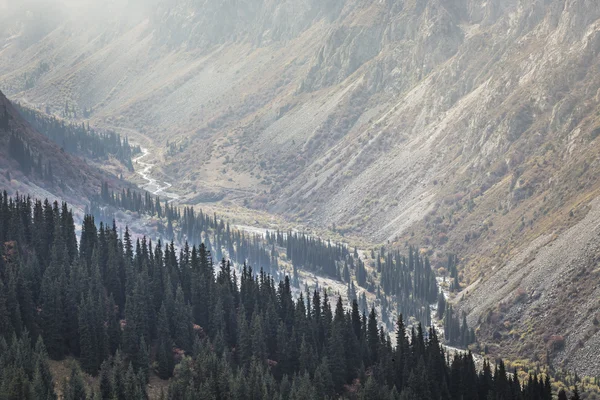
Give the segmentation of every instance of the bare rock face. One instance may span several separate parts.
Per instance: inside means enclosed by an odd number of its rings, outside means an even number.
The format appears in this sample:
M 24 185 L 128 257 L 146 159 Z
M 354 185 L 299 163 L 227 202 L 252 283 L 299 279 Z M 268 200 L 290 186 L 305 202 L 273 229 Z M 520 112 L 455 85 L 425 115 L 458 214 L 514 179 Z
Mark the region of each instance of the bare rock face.
M 117 10 L 99 24 L 96 18 L 57 18 L 35 32 L 36 40 L 23 40 L 31 31 L 27 22 L 10 13 L 13 22 L 0 26 L 0 87 L 13 96 L 56 112 L 68 102 L 80 109 L 92 109 L 92 122 L 119 127 L 161 145 L 168 139 L 182 148 L 176 156 L 165 155 L 165 171 L 179 181 L 182 193 L 194 186 L 236 202 L 377 243 L 418 244 L 429 250 L 438 269 L 451 251 L 462 258 L 464 283 L 471 284 L 459 303 L 494 352 L 562 363 L 584 373 L 598 374 L 600 366 L 576 361 L 596 357 L 598 336 L 584 309 L 597 307 L 597 290 L 587 286 L 595 265 L 590 246 L 575 246 L 569 260 L 541 264 L 527 258 L 552 253 L 549 246 L 581 239 L 590 244 L 593 223 L 585 223 L 600 188 L 600 119 L 597 112 L 600 100 L 600 3 L 592 0 L 391 0 L 372 2 L 360 0 L 292 0 L 179 1 L 137 2 L 136 10 Z M 583 312 L 538 318 L 538 308 L 556 310 L 561 303 Z M 572 291 L 582 289 L 584 296 L 549 297 L 560 284 Z M 584 324 L 588 333 L 581 335 L 569 327 Z M 554 328 L 544 330 L 534 319 Z
M 276 42 L 294 39 L 314 23 L 322 19 L 331 20 L 338 16 L 344 4 L 344 0 L 337 0 L 324 2 L 313 0 L 285 1 L 263 0 L 241 0 L 229 1 L 203 0 L 199 1 L 191 0 L 177 2 L 167 1 L 158 1 L 157 7 L 152 14 L 152 27 L 157 29 L 156 40 L 174 46 L 184 45 L 189 49 L 199 49 L 204 50 L 214 45 L 236 41 L 246 41 L 260 47 Z
M 423 2 L 408 4 L 390 2 L 373 5 L 368 9 L 361 8 L 352 10 L 342 21 L 331 29 L 323 46 L 317 54 L 307 77 L 303 83 L 303 88 L 313 90 L 337 84 L 343 81 L 367 62 L 378 56 L 386 59 L 386 71 L 382 71 L 381 77 L 387 76 L 393 71 L 412 71 L 406 78 L 419 79 L 436 65 L 446 60 L 455 53 L 463 39 L 462 32 L 448 11 L 437 2 Z M 383 86 L 379 85 L 376 90 L 382 90 Z

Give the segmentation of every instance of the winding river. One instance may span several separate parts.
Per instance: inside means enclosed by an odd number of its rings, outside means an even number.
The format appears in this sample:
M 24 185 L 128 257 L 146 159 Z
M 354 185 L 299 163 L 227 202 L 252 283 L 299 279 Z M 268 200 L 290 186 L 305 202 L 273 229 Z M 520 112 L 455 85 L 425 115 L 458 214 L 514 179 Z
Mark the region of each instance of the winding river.
M 132 160 L 134 165 L 141 166 L 142 169 L 136 168 L 136 171 L 147 183 L 141 186 L 146 190 L 154 195 L 161 196 L 174 200 L 178 200 L 180 196 L 175 193 L 165 191 L 173 186 L 172 184 L 162 181 L 162 182 L 156 179 L 151 176 L 151 170 L 155 165 L 151 163 L 142 161 L 141 160 L 151 154 L 148 149 L 142 147 L 141 150 L 143 154 Z

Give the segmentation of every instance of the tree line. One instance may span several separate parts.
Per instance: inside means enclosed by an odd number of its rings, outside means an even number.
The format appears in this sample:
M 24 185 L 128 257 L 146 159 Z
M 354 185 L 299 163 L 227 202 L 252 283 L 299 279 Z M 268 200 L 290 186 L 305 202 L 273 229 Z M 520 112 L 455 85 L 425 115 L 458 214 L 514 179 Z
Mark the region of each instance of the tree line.
M 132 157 L 141 152 L 140 146 L 131 146 L 127 137 L 123 138 L 116 132 L 109 130 L 98 131 L 85 124 L 68 123 L 53 116 L 44 114 L 38 111 L 18 104 L 13 104 L 27 122 L 38 131 L 49 138 L 69 153 L 97 160 L 106 160 L 112 155 L 131 171 L 133 171 Z
M 398 313 L 418 316 L 418 321 L 427 326 L 431 324 L 430 305 L 437 300 L 439 289 L 428 257 L 420 253 L 416 247 L 409 246 L 407 256 L 402 255 L 399 251 L 387 251 L 382 247 L 379 252 L 373 251 L 372 255 L 376 260 L 376 270 L 380 275 L 380 284 L 385 294 L 392 296 L 394 303 L 398 303 Z
M 115 193 L 109 186 L 107 182 L 103 182 L 98 197 L 90 201 L 90 206 L 86 208 L 86 212 L 95 218 L 96 223 L 110 224 L 115 219 L 117 210 L 127 210 L 157 218 L 156 225 L 159 238 L 176 242 L 181 244 L 186 243 L 197 246 L 204 243 L 208 250 L 218 259 L 225 256 L 240 264 L 246 262 L 264 269 L 267 273 L 276 274 L 278 270 L 278 253 L 272 245 L 268 246 L 260 236 L 233 229 L 215 214 L 206 214 L 201 209 L 197 211 L 192 207 L 179 208 L 165 200 L 163 204 L 159 196 L 153 196 L 147 192 L 142 193 L 128 188 Z
M 114 208 L 126 210 L 160 218 L 165 217 L 168 221 L 179 220 L 181 216 L 179 209 L 174 206 L 169 204 L 166 199 L 161 206 L 161 200 L 159 196 L 153 196 L 146 191 L 144 193 L 128 188 L 122 188 L 120 193 L 115 191 L 110 188 L 108 182 L 102 182 L 100 190 L 100 194 L 98 199 L 92 199 L 92 204 L 89 209 L 94 211 L 102 206 L 108 205 Z M 102 215 L 93 215 L 99 219 L 99 222 L 111 222 L 114 218 L 114 214 L 110 214 Z
M 267 232 L 266 239 L 269 244 L 275 245 L 286 248 L 286 256 L 292 263 L 295 269 L 300 268 L 327 276 L 336 279 L 341 279 L 342 272 L 339 263 L 344 261 L 349 255 L 349 251 L 347 247 L 340 243 L 332 244 L 331 241 L 325 241 L 320 238 L 310 236 L 303 233 L 294 232 L 290 231 L 284 234 L 278 230 L 275 233 Z

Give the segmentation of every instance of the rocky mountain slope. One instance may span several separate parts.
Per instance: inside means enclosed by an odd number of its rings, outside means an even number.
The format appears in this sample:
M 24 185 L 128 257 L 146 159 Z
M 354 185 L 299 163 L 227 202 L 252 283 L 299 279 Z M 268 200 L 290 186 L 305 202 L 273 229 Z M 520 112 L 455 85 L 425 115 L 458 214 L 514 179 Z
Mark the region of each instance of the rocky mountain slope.
M 235 199 L 242 193 L 247 205 L 374 242 L 417 243 L 436 250 L 441 261 L 449 251 L 461 255 L 463 285 L 472 285 L 457 299 L 473 323 L 480 325 L 480 338 L 497 353 L 550 361 L 591 374 L 600 372 L 600 366 L 584 360 L 598 356 L 598 323 L 591 310 L 598 310 L 595 210 L 599 184 L 600 123 L 597 112 L 600 100 L 600 4 L 587 0 L 407 0 L 367 2 L 355 0 L 317 1 L 238 0 L 229 2 L 156 0 L 146 9 L 141 1 L 92 14 L 67 13 L 44 21 L 33 34 L 27 21 L 14 15 L 0 34 L 0 87 L 14 97 L 57 112 L 67 103 L 91 111 L 92 122 L 128 129 L 163 151 L 164 171 L 177 182 L 184 199 Z M 581 311 L 554 315 L 559 309 Z

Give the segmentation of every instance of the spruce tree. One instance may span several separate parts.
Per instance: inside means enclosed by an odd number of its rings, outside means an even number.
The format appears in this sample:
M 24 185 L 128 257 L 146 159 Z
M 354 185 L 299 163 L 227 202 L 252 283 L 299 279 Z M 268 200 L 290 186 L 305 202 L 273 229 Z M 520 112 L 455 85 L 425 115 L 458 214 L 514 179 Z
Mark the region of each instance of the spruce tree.
M 178 286 L 175 299 L 173 319 L 175 328 L 173 334 L 176 346 L 186 351 L 191 351 L 193 342 L 193 325 L 191 312 L 191 308 L 186 304 L 181 286 Z
M 336 392 L 340 392 L 345 383 L 346 373 L 346 357 L 344 345 L 343 326 L 336 324 L 333 327 L 328 346 L 329 363 L 328 368 L 330 372 Z
M 63 396 L 64 400 L 85 400 L 88 398 L 86 388 L 81 372 L 75 363 L 72 363 L 71 367 L 71 371 L 69 379 L 64 381 L 63 386 Z
M 374 308 L 372 308 L 368 318 L 367 333 L 367 341 L 369 349 L 369 354 L 372 362 L 376 362 L 378 358 L 379 336 L 379 330 L 378 330 L 376 313 Z
M 40 321 L 39 325 L 42 327 L 43 337 L 50 357 L 54 359 L 61 359 L 64 355 L 64 339 L 63 334 L 64 330 L 63 319 L 63 307 L 62 296 L 60 292 L 61 281 L 45 276 L 42 282 L 42 288 L 40 297 L 41 301 Z
M 38 337 L 35 347 L 34 353 L 35 355 L 35 374 L 33 387 L 36 398 L 50 400 L 56 400 L 56 395 L 54 389 L 54 383 L 52 374 L 49 367 L 47 358 L 48 356 L 45 346 L 41 337 Z
M 573 393 L 570 399 L 571 400 L 580 400 L 579 390 L 578 389 L 577 385 L 575 385 L 574 388 Z
M 150 358 L 148 348 L 143 336 L 140 339 L 139 349 L 134 365 L 139 372 L 141 372 L 141 375 L 145 384 L 148 381 L 149 377 L 149 370 Z
M 333 397 L 336 391 L 334 380 L 330 371 L 330 366 L 331 364 L 325 356 L 322 361 L 319 365 L 315 371 L 314 378 L 314 384 L 316 392 L 321 396 L 326 397 Z
M 99 361 L 96 336 L 94 330 L 94 326 L 91 313 L 91 305 L 88 297 L 88 301 L 82 300 L 79 307 L 79 330 L 80 352 L 80 361 L 82 369 L 89 374 L 95 374 L 99 366 L 97 361 Z
M 157 350 L 158 374 L 161 379 L 167 379 L 172 375 L 174 364 L 168 318 L 164 304 L 163 304 L 160 309 L 158 316 L 158 322 L 157 326 L 158 332 L 158 345 Z
M 99 377 L 100 377 L 99 387 L 100 391 L 99 394 L 102 399 L 111 399 L 113 394 L 112 380 L 110 362 L 109 360 L 105 360 L 101 366 Z

